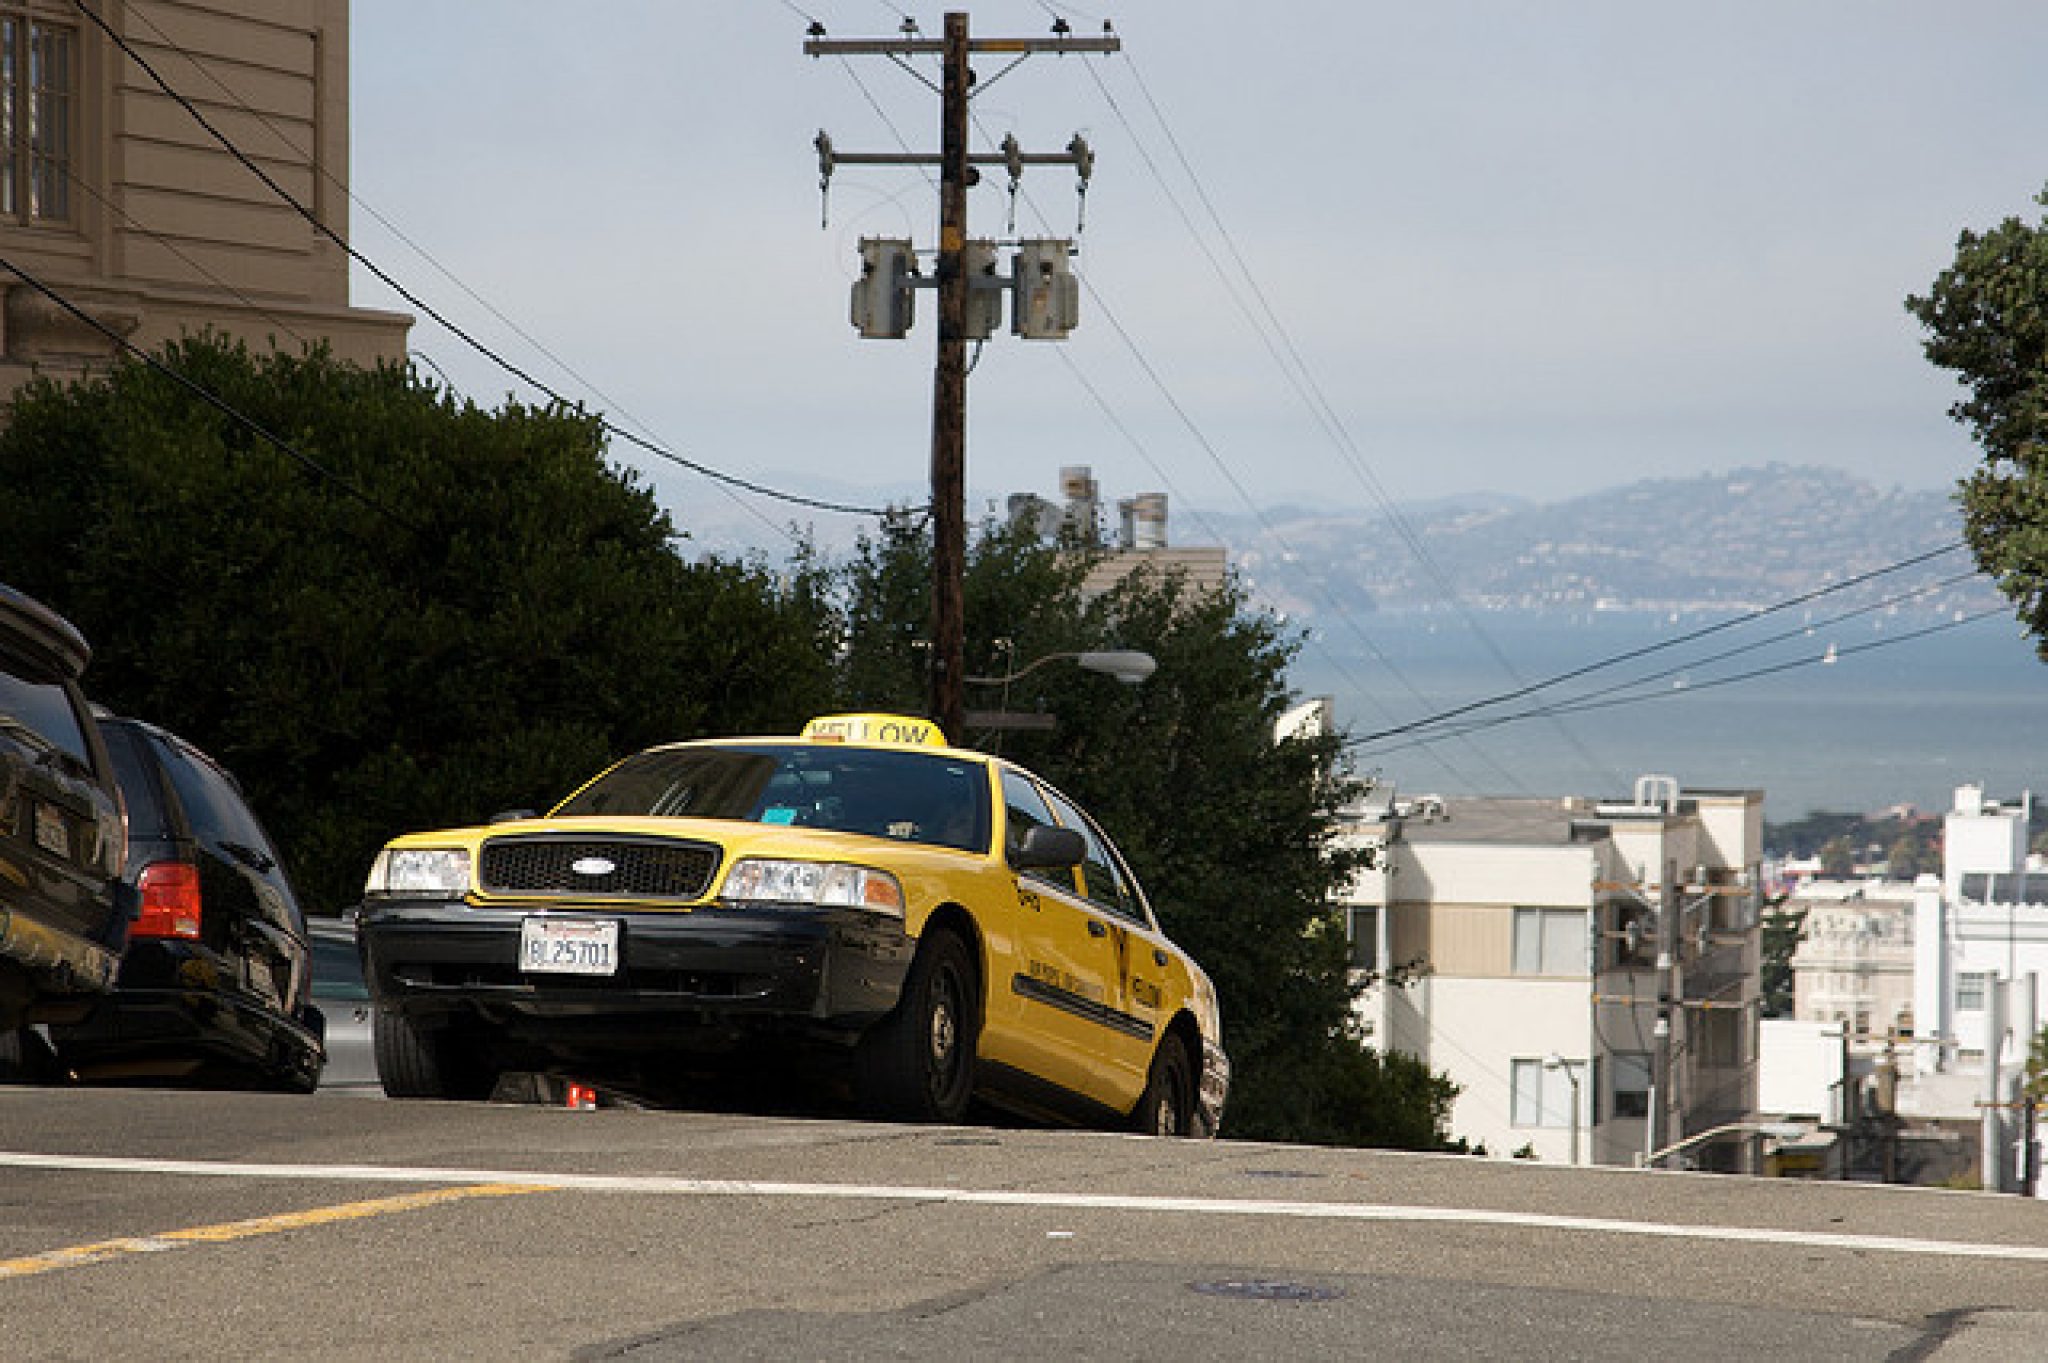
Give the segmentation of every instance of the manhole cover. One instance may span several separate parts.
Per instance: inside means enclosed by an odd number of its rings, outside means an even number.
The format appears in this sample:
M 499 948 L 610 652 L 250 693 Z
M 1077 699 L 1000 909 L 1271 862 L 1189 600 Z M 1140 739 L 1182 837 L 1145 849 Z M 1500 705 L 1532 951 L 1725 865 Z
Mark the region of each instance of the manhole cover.
M 1192 1290 L 1203 1295 L 1253 1300 L 1318 1302 L 1333 1300 L 1343 1295 L 1342 1289 L 1303 1283 L 1263 1279 L 1198 1282 L 1190 1284 Z

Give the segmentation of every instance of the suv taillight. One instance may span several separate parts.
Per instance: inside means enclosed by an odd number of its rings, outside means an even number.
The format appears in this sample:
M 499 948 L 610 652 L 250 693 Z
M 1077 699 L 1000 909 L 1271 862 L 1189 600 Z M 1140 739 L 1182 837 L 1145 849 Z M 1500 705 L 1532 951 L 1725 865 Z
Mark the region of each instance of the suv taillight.
M 201 891 L 197 867 L 187 863 L 166 862 L 153 864 L 144 869 L 137 883 L 141 898 L 140 915 L 130 928 L 130 937 L 199 939 L 201 923 Z

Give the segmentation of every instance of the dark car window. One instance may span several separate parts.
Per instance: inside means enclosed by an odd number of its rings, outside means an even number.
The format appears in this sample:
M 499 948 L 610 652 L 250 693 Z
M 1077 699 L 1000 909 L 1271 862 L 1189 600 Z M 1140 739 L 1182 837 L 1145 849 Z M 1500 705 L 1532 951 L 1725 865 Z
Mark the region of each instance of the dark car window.
M 350 1001 L 361 1001 L 370 998 L 356 945 L 352 938 L 343 938 L 316 931 L 311 934 L 314 993 L 327 998 Z
M 177 836 L 177 830 L 173 828 L 154 763 L 147 760 L 138 747 L 143 740 L 136 731 L 125 723 L 111 722 L 101 725 L 102 735 L 128 811 L 131 842 Z M 132 849 L 138 855 L 149 855 L 145 850 L 138 847 Z
M 969 851 L 986 851 L 991 825 L 985 765 L 976 761 L 925 753 L 821 746 L 767 744 L 663 748 L 626 759 L 555 808 L 555 816 L 596 815 L 712 818 L 860 833 Z
M 23 667 L 18 661 L 0 653 L 0 733 L 41 753 L 54 751 L 68 758 L 76 771 L 90 773 L 93 769 L 91 749 L 68 690 L 57 680 Z
M 1010 847 L 1018 846 L 1027 830 L 1035 826 L 1057 826 L 1058 822 L 1036 784 L 1020 772 L 1006 770 L 1001 774 L 1006 810 L 1006 841 Z M 1033 867 L 1023 873 L 1028 877 L 1058 886 L 1072 893 L 1080 892 L 1074 867 Z
M 157 742 L 162 763 L 194 832 L 254 851 L 275 866 L 276 858 L 263 831 L 229 780 L 211 764 L 176 744 Z

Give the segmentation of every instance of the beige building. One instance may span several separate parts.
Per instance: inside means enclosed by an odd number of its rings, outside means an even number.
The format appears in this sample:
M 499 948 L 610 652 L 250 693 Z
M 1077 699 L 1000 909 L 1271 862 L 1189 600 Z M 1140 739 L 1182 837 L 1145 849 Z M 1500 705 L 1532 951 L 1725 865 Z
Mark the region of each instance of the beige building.
M 0 145 L 0 397 L 38 372 L 66 378 L 103 364 L 127 344 L 151 351 L 178 337 L 210 329 L 266 346 L 296 350 L 323 340 L 341 357 L 361 362 L 404 357 L 409 317 L 349 307 L 347 253 L 238 159 L 236 150 L 344 241 L 348 231 L 348 12 L 346 0 L 99 0 L 86 11 L 66 0 L 0 0 Z M 235 149 L 210 134 L 194 110 Z
M 1228 552 L 1223 546 L 1173 546 L 1168 543 L 1168 497 L 1162 492 L 1143 493 L 1118 502 L 1119 526 L 1113 545 L 1105 539 L 1100 488 L 1089 467 L 1077 464 L 1060 469 L 1062 503 L 1056 504 L 1031 492 L 1010 495 L 1006 513 L 1013 524 L 1028 524 L 1041 538 L 1077 544 L 1100 552 L 1081 584 L 1082 595 L 1092 598 L 1108 592 L 1134 573 L 1144 572 L 1161 582 L 1179 579 L 1194 597 L 1212 594 L 1223 589 L 1229 576 Z
M 1645 777 L 1631 800 L 1394 797 L 1383 791 L 1359 815 L 1348 836 L 1375 854 L 1346 897 L 1354 967 L 1373 980 L 1358 1004 L 1369 1043 L 1414 1056 L 1459 1083 L 1451 1131 L 1499 1156 L 1522 1152 L 1547 1161 L 1625 1165 L 1662 1148 L 1701 1168 L 1748 1171 L 1756 1166 L 1761 792 L 1683 792 L 1671 778 Z

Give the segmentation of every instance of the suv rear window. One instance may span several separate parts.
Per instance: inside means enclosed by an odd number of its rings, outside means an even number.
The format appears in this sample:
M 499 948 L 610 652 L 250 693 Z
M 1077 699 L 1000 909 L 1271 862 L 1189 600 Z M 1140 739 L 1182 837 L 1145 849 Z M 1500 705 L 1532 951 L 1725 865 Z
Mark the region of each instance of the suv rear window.
M 276 858 L 268 852 L 268 838 L 228 778 L 208 761 L 195 756 L 181 745 L 158 743 L 163 765 L 195 833 L 220 841 L 232 842 L 263 853 L 274 863 Z
M 55 751 L 70 759 L 77 771 L 92 772 L 91 750 L 67 690 L 59 682 L 28 671 L 16 660 L 0 653 L 0 733 L 40 752 Z

